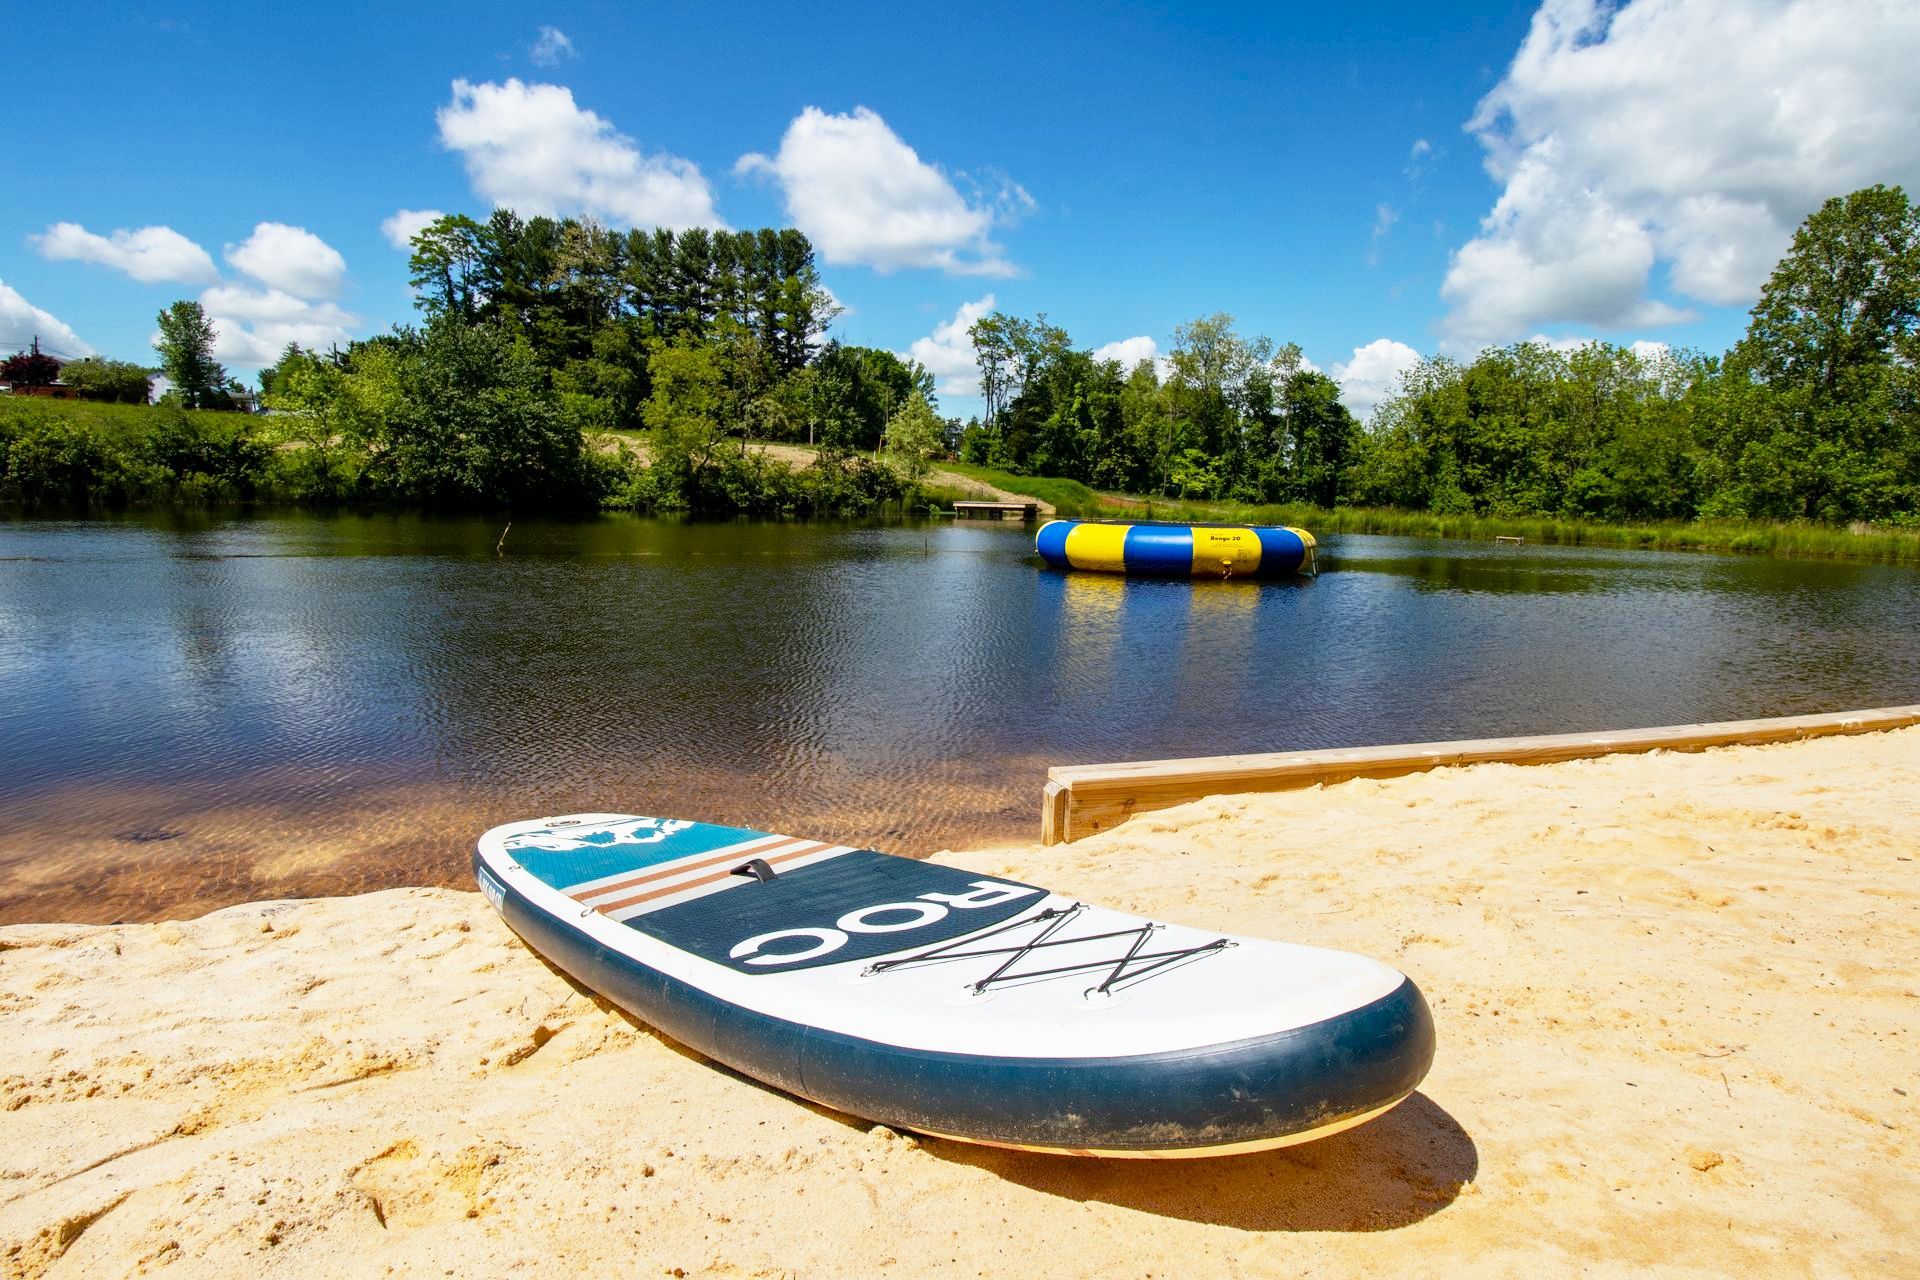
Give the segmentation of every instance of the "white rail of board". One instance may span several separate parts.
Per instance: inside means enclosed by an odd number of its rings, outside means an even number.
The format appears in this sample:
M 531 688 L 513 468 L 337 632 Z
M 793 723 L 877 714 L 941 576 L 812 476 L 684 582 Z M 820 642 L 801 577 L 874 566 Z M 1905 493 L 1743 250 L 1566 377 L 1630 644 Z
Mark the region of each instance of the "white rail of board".
M 1043 793 L 1042 844 L 1068 843 L 1115 826 L 1135 814 L 1162 809 L 1212 795 L 1288 790 L 1350 779 L 1399 776 L 1444 766 L 1486 763 L 1534 764 L 1658 750 L 1693 751 L 1719 746 L 1783 742 L 1816 737 L 1884 731 L 1920 723 L 1920 704 L 1835 713 L 1601 732 L 1133 762 L 1052 767 Z

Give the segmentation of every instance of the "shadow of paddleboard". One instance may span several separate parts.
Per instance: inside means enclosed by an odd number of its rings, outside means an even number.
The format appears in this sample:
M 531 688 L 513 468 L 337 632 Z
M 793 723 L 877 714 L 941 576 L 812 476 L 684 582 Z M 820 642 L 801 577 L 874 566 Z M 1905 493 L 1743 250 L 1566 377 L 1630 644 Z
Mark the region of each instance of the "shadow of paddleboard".
M 1302 1145 L 1253 1154 L 1170 1161 L 1110 1160 L 1032 1154 L 945 1140 L 925 1139 L 924 1150 L 939 1159 L 978 1168 L 1033 1190 L 1077 1201 L 1099 1201 L 1161 1216 L 1252 1231 L 1382 1231 L 1411 1225 L 1445 1208 L 1478 1173 L 1478 1153 L 1472 1139 L 1447 1111 L 1418 1091 L 1384 1116 L 1351 1130 Z

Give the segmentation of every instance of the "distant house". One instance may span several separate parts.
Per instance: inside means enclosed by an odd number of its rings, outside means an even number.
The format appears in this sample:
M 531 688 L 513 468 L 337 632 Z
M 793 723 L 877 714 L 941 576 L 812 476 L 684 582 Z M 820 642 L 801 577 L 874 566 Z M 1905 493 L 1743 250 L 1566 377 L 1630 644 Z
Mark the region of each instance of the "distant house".
M 243 387 L 239 390 L 228 390 L 226 394 L 230 395 L 232 410 L 252 414 L 261 412 L 258 393 L 254 390 Z M 163 374 L 156 374 L 150 381 L 150 402 L 157 403 L 174 389 L 172 382 Z
M 53 399 L 78 399 L 75 389 L 57 380 L 50 384 L 33 385 L 29 384 L 16 385 L 0 381 L 0 392 L 24 396 L 34 396 Z

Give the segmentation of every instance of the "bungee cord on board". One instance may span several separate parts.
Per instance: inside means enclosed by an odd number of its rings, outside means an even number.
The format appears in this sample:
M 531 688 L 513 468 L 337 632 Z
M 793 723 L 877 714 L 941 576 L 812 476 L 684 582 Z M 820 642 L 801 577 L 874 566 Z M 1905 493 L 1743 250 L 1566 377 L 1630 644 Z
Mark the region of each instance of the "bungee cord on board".
M 973 994 L 983 994 L 997 983 L 1009 983 L 1107 969 L 1107 975 L 1084 995 L 1107 995 L 1117 982 L 1136 980 L 1180 961 L 1223 950 L 1236 944 L 1224 937 L 1197 946 L 1150 952 L 1141 951 L 1151 936 L 1166 926 L 1151 921 L 1136 927 L 1081 936 L 1056 937 L 1065 925 L 1085 909 L 1085 904 L 1077 902 L 1067 907 L 1050 907 L 1024 919 L 1013 921 L 976 935 L 946 943 L 911 956 L 875 962 L 863 969 L 863 976 L 873 976 L 910 965 L 1002 956 L 1006 958 L 987 976 L 966 985 Z M 1042 950 L 1121 938 L 1131 939 L 1125 954 L 1117 959 L 1106 958 L 1033 970 L 1016 970 L 1015 966 L 1029 955 Z M 1045 922 L 1045 927 L 1029 940 L 1017 945 L 974 950 L 967 949 L 1001 934 Z

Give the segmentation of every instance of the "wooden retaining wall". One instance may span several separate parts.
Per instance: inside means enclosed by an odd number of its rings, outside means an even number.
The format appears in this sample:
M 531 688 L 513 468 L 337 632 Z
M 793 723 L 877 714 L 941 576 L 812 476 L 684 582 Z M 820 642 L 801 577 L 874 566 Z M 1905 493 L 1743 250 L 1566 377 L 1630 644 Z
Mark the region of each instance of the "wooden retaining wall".
M 1837 713 L 1603 732 L 1150 761 L 1052 767 L 1044 791 L 1041 838 L 1044 846 L 1073 841 L 1117 825 L 1131 816 L 1214 795 L 1287 790 L 1363 777 L 1392 777 L 1450 765 L 1489 763 L 1535 764 L 1657 750 L 1690 751 L 1728 745 L 1771 743 L 1834 735 L 1866 733 L 1920 724 L 1920 704 Z

